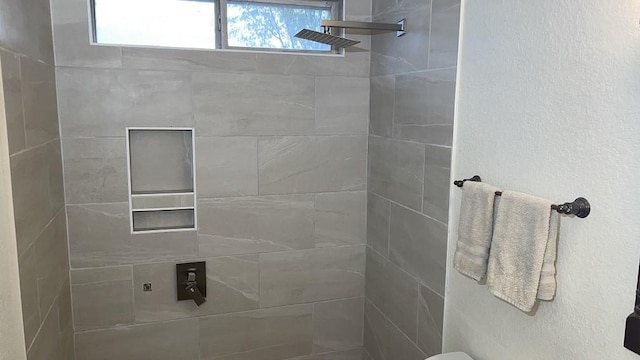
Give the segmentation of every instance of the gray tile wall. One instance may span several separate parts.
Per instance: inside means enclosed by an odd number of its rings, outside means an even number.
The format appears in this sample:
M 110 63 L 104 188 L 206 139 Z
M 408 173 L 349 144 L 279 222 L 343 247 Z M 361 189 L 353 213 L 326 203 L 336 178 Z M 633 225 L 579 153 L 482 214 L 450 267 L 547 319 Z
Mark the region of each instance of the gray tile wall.
M 372 37 L 368 174 L 366 290 L 364 344 L 367 355 L 373 360 L 420 360 L 441 351 L 447 232 L 448 201 L 458 36 L 460 0 L 373 0 L 373 20 L 394 22 L 407 17 L 408 34 L 398 39 L 394 34 L 376 35 Z
M 64 208 L 64 195 L 61 152 L 56 94 L 56 84 L 53 54 L 52 27 L 49 0 L 9 0 L 0 2 L 0 55 L 2 83 L 4 94 L 4 110 L 7 117 L 14 210 L 15 214 L 24 326 L 28 360 L 73 360 L 73 326 L 71 318 L 71 309 L 66 218 Z
M 365 46 L 338 57 L 246 52 L 218 52 L 110 47 L 89 45 L 86 0 L 52 0 L 52 4 L 66 194 L 77 360 L 110 359 L 162 360 L 235 359 L 312 359 L 362 360 L 365 271 L 367 154 L 370 81 L 369 36 L 353 33 Z M 131 236 L 128 219 L 125 126 L 194 126 L 196 134 L 196 159 L 199 231 Z M 200 309 L 192 303 L 175 301 L 175 263 L 202 259 L 207 262 L 208 301 Z M 371 0 L 346 0 L 348 19 L 370 20 Z M 141 291 L 144 283 L 152 283 L 152 292 Z

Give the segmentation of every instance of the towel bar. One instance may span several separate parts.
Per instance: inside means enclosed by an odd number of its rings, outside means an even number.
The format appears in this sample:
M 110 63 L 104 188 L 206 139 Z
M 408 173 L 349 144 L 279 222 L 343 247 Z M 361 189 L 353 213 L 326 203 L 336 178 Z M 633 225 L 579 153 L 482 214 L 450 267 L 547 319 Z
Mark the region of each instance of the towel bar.
M 555 204 L 551 205 L 551 209 L 556 210 L 558 213 L 570 215 L 574 215 L 580 218 L 586 218 L 590 213 L 590 204 L 586 198 L 580 197 L 571 202 L 568 202 L 558 205 Z M 468 181 L 481 182 L 481 176 L 476 175 L 468 179 L 458 180 L 453 181 L 455 186 L 459 187 L 463 187 L 464 182 Z M 503 192 L 499 191 L 496 191 L 496 196 L 501 196 Z

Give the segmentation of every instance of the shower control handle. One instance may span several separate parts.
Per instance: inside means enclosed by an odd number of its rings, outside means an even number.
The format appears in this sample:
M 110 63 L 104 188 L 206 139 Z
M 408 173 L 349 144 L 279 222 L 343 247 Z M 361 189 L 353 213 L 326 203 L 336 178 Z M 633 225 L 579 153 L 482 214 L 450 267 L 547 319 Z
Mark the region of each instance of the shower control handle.
M 199 290 L 196 282 L 191 282 L 187 283 L 186 289 L 188 293 L 197 306 L 200 306 L 206 302 L 205 298 Z

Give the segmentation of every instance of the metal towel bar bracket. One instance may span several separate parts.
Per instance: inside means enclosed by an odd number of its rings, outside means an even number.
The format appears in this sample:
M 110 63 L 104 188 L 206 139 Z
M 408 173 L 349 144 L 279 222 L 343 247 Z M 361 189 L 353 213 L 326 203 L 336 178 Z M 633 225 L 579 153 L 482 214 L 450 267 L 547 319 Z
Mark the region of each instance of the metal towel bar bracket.
M 556 210 L 558 213 L 570 215 L 574 215 L 580 218 L 586 218 L 590 213 L 590 204 L 586 198 L 580 197 L 571 202 L 566 202 L 562 204 L 556 205 L 557 204 L 551 205 L 551 209 Z M 466 181 L 480 182 L 482 181 L 481 176 L 476 175 L 468 179 L 458 180 L 454 180 L 454 185 L 461 188 Z M 501 196 L 503 192 L 499 191 L 496 191 L 496 196 Z

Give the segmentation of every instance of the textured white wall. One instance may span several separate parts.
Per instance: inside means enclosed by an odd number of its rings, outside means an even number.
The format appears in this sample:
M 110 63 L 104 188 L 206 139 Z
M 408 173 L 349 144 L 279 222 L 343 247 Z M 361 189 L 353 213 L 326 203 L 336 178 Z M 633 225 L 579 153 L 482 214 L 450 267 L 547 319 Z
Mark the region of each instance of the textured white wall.
M 2 81 L 0 76 L 0 360 L 17 360 L 26 359 L 21 306 L 17 255 L 10 176 L 9 156 Z
M 519 190 L 558 201 L 567 201 L 583 195 L 591 201 L 594 210 L 587 219 L 563 218 L 558 261 L 558 293 L 555 302 L 542 304 L 533 318 L 490 296 L 486 288 L 448 268 L 444 341 L 445 350 L 465 350 L 478 360 L 575 359 L 622 360 L 639 358 L 622 347 L 625 317 L 632 311 L 640 251 L 640 65 L 640 2 L 629 0 L 545 0 L 535 1 L 465 0 L 463 6 L 453 177 L 461 178 L 479 174 L 487 181 L 506 189 Z M 449 242 L 449 260 L 454 249 L 459 211 L 460 191 L 452 190 L 451 224 Z

